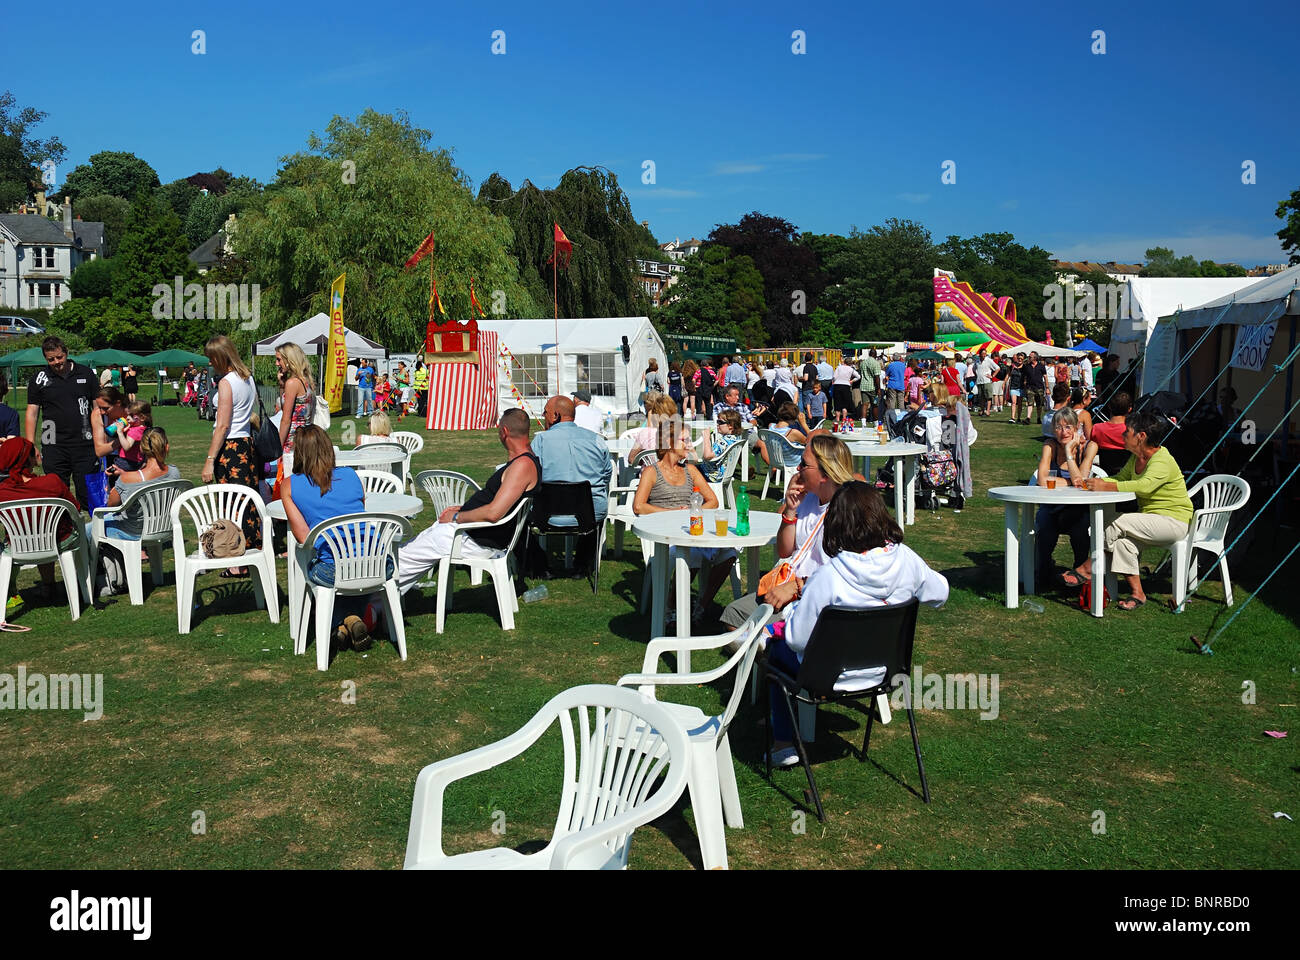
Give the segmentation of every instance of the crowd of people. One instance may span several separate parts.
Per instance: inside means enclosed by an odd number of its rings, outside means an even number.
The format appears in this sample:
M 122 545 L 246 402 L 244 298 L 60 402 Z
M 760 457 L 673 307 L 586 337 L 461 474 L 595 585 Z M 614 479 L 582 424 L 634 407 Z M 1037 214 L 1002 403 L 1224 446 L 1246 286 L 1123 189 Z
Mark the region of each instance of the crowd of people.
M 855 488 L 844 515 L 871 518 L 868 552 L 880 549 L 902 558 L 901 536 L 861 491 L 845 446 L 820 421 L 933 411 L 954 418 L 964 439 L 972 416 L 994 417 L 1010 405 L 1012 422 L 1042 424 L 1043 444 L 1034 482 L 1045 484 L 1050 476 L 1079 487 L 1133 491 L 1137 505 L 1106 529 L 1106 546 L 1114 571 L 1127 577 L 1131 595 L 1119 605 L 1127 610 L 1147 602 L 1136 565 L 1140 550 L 1168 545 L 1185 535 L 1192 510 L 1179 467 L 1162 445 L 1168 423 L 1133 410 L 1130 392 L 1113 390 L 1099 422 L 1092 415 L 1095 357 L 1047 363 L 1036 354 L 920 361 L 868 351 L 855 364 L 806 353 L 798 367 L 783 358 L 772 368 L 737 357 L 669 364 L 665 375 L 653 361 L 642 376 L 647 423 L 634 438 L 626 463 L 636 463 L 634 514 L 684 509 L 698 490 L 706 508 L 718 505 L 713 487 L 733 446 L 749 442 L 763 461 L 770 458 L 754 427 L 773 430 L 803 451 L 786 495 L 777 555 L 793 559 L 793 576 L 763 599 L 781 611 L 799 596 L 809 575 L 830 563 L 820 539 L 827 506 L 841 488 Z M 51 336 L 43 344 L 47 365 L 32 379 L 24 423 L 4 402 L 8 382 L 0 381 L 0 461 L 8 465 L 4 500 L 42 492 L 68 500 L 77 511 L 98 504 L 112 508 L 146 485 L 179 477 L 164 430 L 153 425 L 151 405 L 134 397 L 134 369 L 107 369 L 101 378 L 69 358 L 62 342 Z M 264 465 L 252 439 L 261 426 L 256 382 L 231 342 L 218 334 L 205 347 L 210 374 L 191 366 L 184 372 L 187 396 L 206 375 L 213 383 L 215 422 L 200 478 L 205 483 L 241 484 L 286 502 L 289 529 L 300 542 L 314 523 L 364 507 L 355 471 L 336 465 L 328 436 L 315 422 L 317 389 L 306 354 L 292 342 L 276 349 L 278 459 Z M 498 524 L 543 483 L 588 483 L 597 522 L 603 523 L 609 511 L 610 457 L 589 392 L 549 398 L 536 436 L 524 411 L 510 410 L 501 417 L 497 433 L 508 459 L 467 503 L 447 510 L 396 552 L 395 575 L 405 593 L 446 555 L 457 523 L 486 522 L 464 541 L 465 553 L 486 556 L 507 546 L 514 532 Z M 1078 505 L 1043 506 L 1036 518 L 1038 575 L 1076 589 L 1090 577 L 1088 512 Z M 398 365 L 388 390 L 368 360 L 359 362 L 357 414 L 370 416 L 359 444 L 386 440 L 394 429 L 389 410 L 405 411 L 428 369 Z M 736 559 L 735 551 L 687 551 L 693 570 L 707 562 L 712 574 L 700 587 L 692 618 L 703 618 Z M 682 416 L 709 416 L 717 423 L 695 450 Z M 726 607 L 721 622 L 737 626 L 760 601 L 752 595 Z M 363 610 L 349 610 L 340 628 L 351 643 L 362 643 Z M 139 517 L 111 516 L 109 535 L 126 538 L 139 529 Z M 1073 563 L 1059 576 L 1052 560 L 1061 535 L 1070 539 Z M 262 532 L 256 516 L 245 516 L 243 534 L 248 548 L 260 548 Z M 969 455 L 962 448 L 963 482 L 969 496 Z M 840 581 L 861 563 L 845 559 L 839 566 Z M 103 465 L 103 491 L 87 488 Z M 243 577 L 245 570 L 233 565 L 222 576 Z M 38 420 L 43 424 L 39 455 L 35 446 Z

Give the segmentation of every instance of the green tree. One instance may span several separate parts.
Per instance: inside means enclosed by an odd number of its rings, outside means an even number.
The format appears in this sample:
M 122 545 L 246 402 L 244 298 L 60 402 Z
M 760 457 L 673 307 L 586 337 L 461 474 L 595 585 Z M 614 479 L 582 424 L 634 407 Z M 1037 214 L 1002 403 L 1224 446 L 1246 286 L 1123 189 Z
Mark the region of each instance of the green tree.
M 200 190 L 186 179 L 179 179 L 163 185 L 159 189 L 159 194 L 183 223 L 191 206 L 202 194 Z
M 261 335 L 325 309 L 332 279 L 346 271 L 345 319 L 349 328 L 398 350 L 422 346 L 428 318 L 429 261 L 408 272 L 402 266 L 432 229 L 435 235 L 434 277 L 449 318 L 470 318 L 469 287 L 472 277 L 482 305 L 491 312 L 497 290 L 507 316 L 537 316 L 538 308 L 519 281 L 510 250 L 513 237 L 509 221 L 475 202 L 465 178 L 445 149 L 429 149 L 430 132 L 413 126 L 404 113 L 393 116 L 366 109 L 355 120 L 334 116 L 322 137 L 310 135 L 306 151 L 283 158 L 280 174 L 260 205 L 241 218 L 234 242 L 238 257 L 247 265 L 246 280 L 260 284 Z M 343 182 L 344 160 L 355 164 L 355 183 Z
M 86 298 L 94 300 L 112 298 L 112 261 L 98 258 L 93 260 L 86 261 L 74 269 L 68 281 L 74 298 Z
M 634 273 L 634 258 L 658 253 L 648 230 L 633 218 L 630 205 L 614 174 L 600 167 L 578 167 L 565 172 L 556 188 L 543 190 L 526 180 L 516 192 L 507 180 L 494 172 L 480 187 L 477 201 L 486 208 L 509 219 L 515 237 L 511 249 L 521 279 L 536 302 L 550 305 L 556 296 L 561 317 L 606 317 L 647 314 L 649 303 Z M 573 256 L 568 268 L 555 273 L 548 262 L 554 250 L 554 226 L 557 222 L 573 245 Z M 559 292 L 553 291 L 553 275 Z
M 793 343 L 798 341 L 807 313 L 815 309 L 827 280 L 815 252 L 810 246 L 801 243 L 797 227 L 781 218 L 751 212 L 742 217 L 739 223 L 719 225 L 707 236 L 708 243 L 722 245 L 737 255 L 750 257 L 763 278 L 766 309 L 765 325 L 769 338 L 775 343 Z
M 1011 296 L 1016 306 L 1018 319 L 1033 340 L 1042 340 L 1048 327 L 1046 319 L 1044 289 L 1057 283 L 1056 269 L 1049 253 L 1036 245 L 1027 247 L 1015 240 L 1013 234 L 1001 232 L 966 238 L 950 236 L 937 248 L 938 260 L 936 266 L 953 272 L 958 280 L 969 282 L 976 293 L 991 292 L 997 297 Z M 1064 322 L 1053 324 L 1055 342 L 1062 342 L 1065 334 Z M 926 340 L 933 336 L 931 325 Z M 931 318 L 933 309 L 931 292 Z
M 66 178 L 62 192 L 74 198 L 104 194 L 132 200 L 142 187 L 150 191 L 156 190 L 160 184 L 157 172 L 147 163 L 130 152 L 102 151 L 91 155 L 89 164 L 78 165 Z
M 115 252 L 125 231 L 126 223 L 131 207 L 130 201 L 114 196 L 101 194 L 87 197 L 73 204 L 75 213 L 88 222 L 102 222 L 104 226 L 104 245 L 102 253 L 103 257 L 111 257 Z
M 1284 222 L 1284 226 L 1276 234 L 1282 242 L 1283 250 L 1289 254 L 1289 265 L 1300 264 L 1300 189 L 1295 189 L 1288 199 L 1279 202 L 1275 215 Z
M 1201 277 L 1201 264 L 1192 256 L 1176 257 L 1173 250 L 1161 246 L 1146 250 L 1146 263 L 1140 273 L 1141 277 Z
M 864 232 L 853 226 L 848 237 L 838 244 L 821 237 L 813 245 L 829 252 L 825 267 L 830 283 L 822 293 L 821 304 L 837 316 L 840 330 L 856 339 L 890 340 L 931 339 L 933 332 L 933 298 L 932 271 L 936 256 L 930 233 L 922 224 L 893 218 Z
M 41 182 L 40 164 L 44 161 L 62 162 L 66 153 L 65 147 L 56 136 L 41 140 L 30 132 L 47 117 L 47 113 L 31 107 L 16 109 L 16 97 L 7 89 L 0 97 L 0 212 L 7 212 L 26 200 Z
M 688 335 L 730 337 L 742 346 L 759 347 L 767 344 L 764 321 L 767 311 L 763 293 L 763 279 L 751 257 L 733 255 L 726 247 L 710 245 L 702 248 L 697 255 L 686 260 L 681 278 L 673 287 L 674 299 L 656 313 L 656 321 L 664 332 Z
M 820 306 L 809 315 L 803 338 L 807 344 L 822 345 L 831 348 L 838 348 L 848 339 L 835 313 L 829 309 Z

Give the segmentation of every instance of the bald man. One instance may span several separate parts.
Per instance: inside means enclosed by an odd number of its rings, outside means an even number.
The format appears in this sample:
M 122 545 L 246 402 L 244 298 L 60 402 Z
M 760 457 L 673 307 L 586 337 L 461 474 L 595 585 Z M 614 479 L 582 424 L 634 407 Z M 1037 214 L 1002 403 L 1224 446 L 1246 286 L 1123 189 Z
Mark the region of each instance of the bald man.
M 608 513 L 608 488 L 611 470 L 610 455 L 604 440 L 597 434 L 578 426 L 575 422 L 575 405 L 568 396 L 553 396 L 547 402 L 544 409 L 545 430 L 532 439 L 533 450 L 542 462 L 542 482 L 577 482 L 585 480 L 591 484 L 595 517 L 600 522 Z

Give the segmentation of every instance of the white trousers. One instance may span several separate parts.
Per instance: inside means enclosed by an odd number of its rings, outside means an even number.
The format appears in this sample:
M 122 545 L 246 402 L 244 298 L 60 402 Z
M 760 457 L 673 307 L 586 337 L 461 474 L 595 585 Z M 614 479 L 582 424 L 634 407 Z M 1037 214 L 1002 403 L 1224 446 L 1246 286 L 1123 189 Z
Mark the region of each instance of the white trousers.
M 397 556 L 398 563 L 397 578 L 399 588 L 404 595 L 450 552 L 455 524 L 438 522 L 420 533 L 409 543 L 399 548 Z M 466 557 L 487 559 L 500 552 L 494 549 L 482 546 L 468 536 L 462 538 L 461 554 Z
M 1105 530 L 1105 548 L 1110 555 L 1109 566 L 1111 571 L 1117 575 L 1136 575 L 1140 573 L 1139 561 L 1140 551 L 1145 548 L 1163 547 L 1168 548 L 1188 534 L 1188 523 L 1160 514 L 1126 513 L 1118 516 Z

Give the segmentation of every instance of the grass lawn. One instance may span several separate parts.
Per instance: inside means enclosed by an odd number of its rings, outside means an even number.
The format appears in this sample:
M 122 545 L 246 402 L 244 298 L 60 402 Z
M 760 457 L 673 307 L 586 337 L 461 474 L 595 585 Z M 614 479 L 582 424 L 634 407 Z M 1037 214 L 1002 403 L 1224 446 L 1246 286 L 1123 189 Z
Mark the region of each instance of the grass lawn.
M 921 609 L 915 660 L 926 673 L 998 674 L 1000 702 L 997 719 L 981 720 L 977 710 L 919 712 L 918 727 L 934 802 L 922 804 L 906 721 L 901 718 L 873 734 L 871 762 L 857 762 L 863 716 L 851 708 L 822 711 L 814 757 L 828 822 L 798 815 L 806 781 L 798 767 L 763 778 L 761 710 L 744 705 L 731 734 L 746 827 L 726 833 L 731 867 L 1184 868 L 1296 867 L 1300 862 L 1299 824 L 1271 816 L 1280 809 L 1296 817 L 1300 687 L 1295 570 L 1284 571 L 1214 645 L 1215 656 L 1197 655 L 1188 639 L 1226 620 L 1219 580 L 1208 581 L 1180 617 L 1166 610 L 1167 574 L 1147 582 L 1156 601 L 1128 615 L 1111 608 L 1102 622 L 1087 616 L 1064 594 L 1048 594 L 1043 614 L 1003 608 L 1002 506 L 984 496 L 988 487 L 1022 481 L 1038 458 L 1028 427 L 981 421 L 973 458 L 977 490 L 964 512 L 920 513 L 906 541 L 950 580 L 953 595 L 943 610 Z M 201 605 L 190 636 L 177 636 L 174 586 L 147 587 L 144 607 L 116 598 L 71 624 L 66 606 L 42 606 L 31 569 L 17 581 L 28 604 L 17 620 L 33 630 L 0 638 L 0 672 L 103 673 L 104 716 L 87 723 L 79 711 L 0 712 L 0 866 L 139 868 L 397 867 L 402 863 L 415 776 L 422 765 L 509 735 L 554 694 L 576 684 L 614 681 L 640 668 L 649 622 L 636 611 L 642 577 L 639 550 L 603 564 L 598 595 L 581 580 L 551 580 L 547 601 L 521 607 L 515 632 L 500 631 L 490 585 L 472 588 L 462 570 L 445 634 L 434 634 L 433 597 L 409 596 L 406 612 L 409 660 L 401 662 L 390 644 L 338 655 L 327 673 L 292 652 L 285 609 L 277 626 L 253 606 L 250 582 L 200 577 Z M 449 791 L 445 828 L 450 851 L 548 837 L 557 810 L 558 735 L 530 754 Z M 636 834 L 630 864 L 640 868 L 690 868 L 700 862 L 689 807 Z M 502 456 L 494 431 L 432 434 L 414 468 L 457 468 L 483 481 Z M 211 429 L 189 410 L 165 406 L 154 417 L 172 436 L 172 460 L 197 480 Z M 1262 519 L 1253 546 L 1230 557 L 1239 606 L 1290 544 Z M 681 692 L 692 703 L 715 709 L 725 692 L 705 687 Z M 1243 703 L 1243 682 L 1253 681 L 1254 703 Z M 1289 730 L 1288 739 L 1269 739 L 1264 730 Z M 696 669 L 717 661 L 697 654 Z M 434 520 L 427 507 L 416 528 Z

